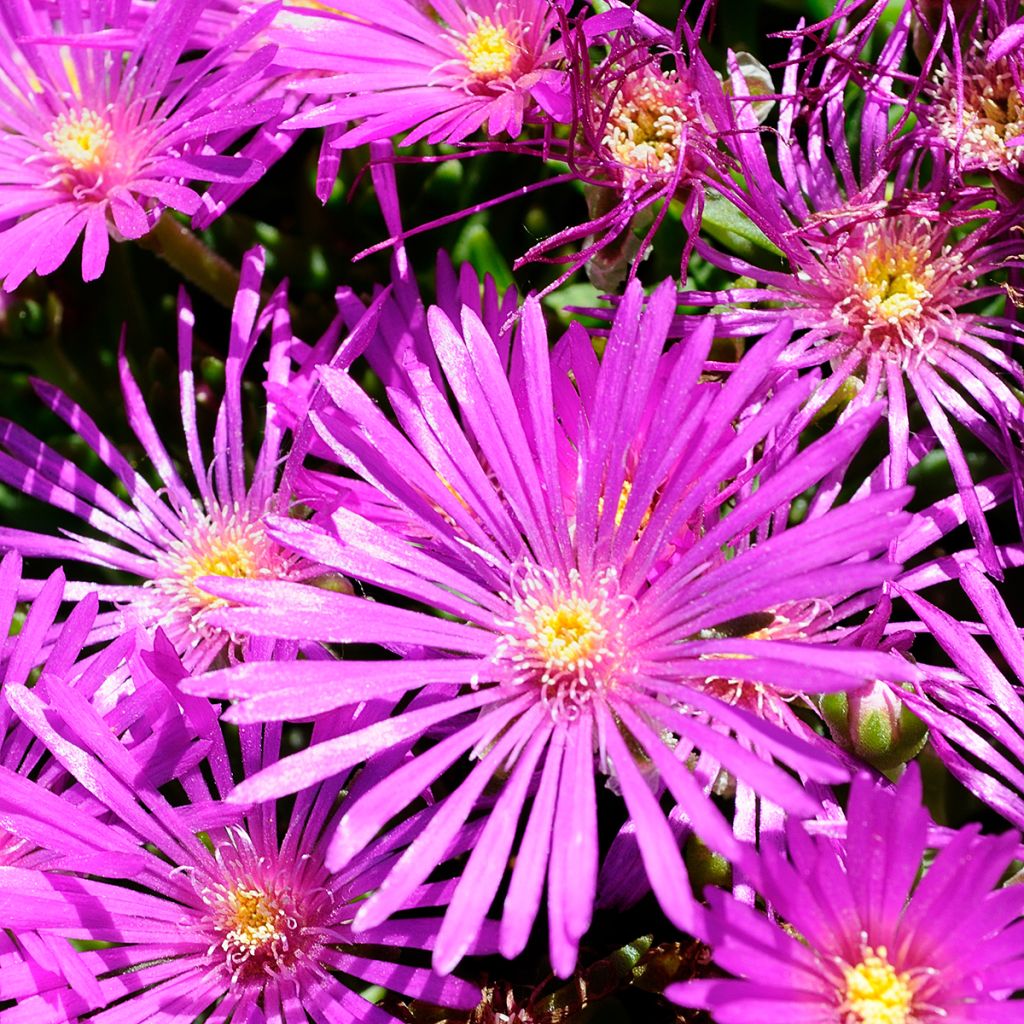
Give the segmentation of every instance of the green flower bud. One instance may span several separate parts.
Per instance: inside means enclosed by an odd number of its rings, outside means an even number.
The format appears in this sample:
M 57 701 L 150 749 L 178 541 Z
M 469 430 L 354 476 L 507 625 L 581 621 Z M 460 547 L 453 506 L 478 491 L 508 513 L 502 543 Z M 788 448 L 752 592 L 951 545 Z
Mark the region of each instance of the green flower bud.
M 891 685 L 876 680 L 852 692 L 827 694 L 820 699 L 820 709 L 835 742 L 881 771 L 891 770 L 907 762 L 919 753 L 927 739 L 927 727 L 900 699 Z

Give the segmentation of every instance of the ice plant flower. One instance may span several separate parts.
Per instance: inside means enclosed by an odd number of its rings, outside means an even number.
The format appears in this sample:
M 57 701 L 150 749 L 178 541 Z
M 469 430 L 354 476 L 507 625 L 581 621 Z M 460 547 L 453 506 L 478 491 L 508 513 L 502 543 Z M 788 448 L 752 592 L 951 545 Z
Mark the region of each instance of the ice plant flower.
M 96 279 L 103 271 L 111 238 L 134 239 L 147 234 L 165 207 L 193 215 L 200 207 L 200 195 L 184 182 L 237 182 L 259 178 L 263 166 L 210 144 L 218 132 L 225 147 L 250 127 L 268 121 L 280 108 L 280 98 L 247 103 L 235 94 L 260 76 L 274 55 L 270 45 L 224 71 L 236 50 L 265 27 L 277 9 L 272 4 L 240 24 L 197 60 L 184 58 L 187 46 L 205 0 L 166 0 L 146 6 L 140 25 L 131 13 L 132 5 L 103 0 L 84 11 L 64 5 L 5 4 L 0 12 L 0 48 L 3 64 L 0 100 L 4 129 L 0 142 L 0 275 L 9 291 L 33 271 L 45 275 L 60 266 L 83 234 L 82 271 L 85 280 Z
M 950 33 L 948 45 L 941 48 L 924 92 L 927 101 L 914 140 L 929 146 L 936 160 L 936 174 L 945 175 L 953 188 L 970 175 L 987 174 L 1005 198 L 1019 202 L 1024 184 L 1024 98 L 1024 59 L 1021 41 L 1024 37 L 1024 20 L 1019 20 L 1020 6 L 1007 0 L 1000 0 L 957 12 L 943 3 L 943 20 L 960 23 L 960 33 Z
M 725 270 L 754 282 L 716 293 L 683 292 L 681 302 L 729 306 L 719 319 L 724 333 L 755 337 L 785 317 L 799 329 L 781 364 L 792 368 L 828 367 L 830 371 L 797 423 L 802 427 L 832 402 L 854 411 L 884 395 L 887 399 L 892 487 L 906 483 L 911 413 L 915 398 L 947 456 L 954 479 L 966 505 L 969 524 L 990 569 L 996 565 L 992 541 L 974 492 L 971 471 L 954 426 L 963 426 L 1019 476 L 1014 451 L 1024 425 L 1024 408 L 1015 392 L 1024 382 L 1024 375 L 1011 352 L 1023 335 L 1014 317 L 999 314 L 1008 299 L 996 273 L 1021 254 L 1024 240 L 1007 219 L 977 206 L 986 193 L 963 188 L 953 195 L 911 187 L 913 153 L 902 153 L 888 134 L 892 95 L 867 92 L 859 125 L 862 134 L 858 172 L 846 142 L 848 128 L 841 95 L 806 115 L 807 144 L 801 144 L 793 103 L 785 107 L 779 123 L 779 173 L 771 171 L 762 139 L 742 132 L 731 140 L 747 180 L 758 196 L 755 221 L 786 259 L 786 270 L 768 269 L 746 259 L 725 255 L 699 241 L 698 251 Z M 799 78 L 796 45 L 783 92 L 792 96 L 811 86 Z M 836 166 L 814 155 L 831 151 Z M 878 72 L 884 81 L 893 69 L 885 63 Z
M 90 445 L 127 491 L 124 501 L 16 424 L 0 420 L 0 480 L 79 517 L 105 538 L 73 534 L 60 538 L 13 528 L 0 528 L 0 548 L 112 569 L 136 578 L 136 583 L 69 583 L 65 591 L 72 600 L 90 592 L 117 606 L 96 621 L 108 635 L 135 626 L 162 627 L 191 667 L 205 667 L 226 647 L 233 653 L 244 637 L 210 625 L 208 617 L 223 602 L 199 588 L 198 579 L 214 575 L 301 580 L 317 574 L 316 567 L 282 548 L 267 535 L 260 520 L 268 512 L 288 513 L 289 499 L 277 489 L 284 436 L 269 402 L 260 450 L 248 481 L 242 414 L 242 373 L 264 329 L 272 329 L 267 381 L 278 385 L 286 381 L 291 333 L 282 291 L 261 311 L 262 255 L 257 249 L 247 254 L 232 318 L 224 394 L 214 435 L 215 458 L 207 463 L 198 432 L 192 358 L 193 313 L 183 292 L 179 301 L 179 378 L 185 447 L 196 493 L 188 488 L 156 431 L 122 350 L 119 365 L 126 412 L 133 431 L 160 478 L 162 491 L 155 490 L 99 431 L 88 415 L 64 394 L 39 381 L 34 386 L 44 402 Z
M 927 847 L 930 817 L 920 805 L 921 787 L 917 767 L 912 765 L 894 791 L 862 774 L 853 781 L 845 840 L 807 834 L 796 821 L 788 825 L 788 856 L 774 849 L 762 852 L 760 890 L 780 919 L 775 921 L 720 890 L 710 890 L 704 938 L 712 946 L 714 963 L 730 976 L 670 985 L 665 995 L 683 1005 L 706 1008 L 718 1024 L 832 1022 L 847 1024 L 925 1024 L 1016 1021 L 1021 1005 L 1009 999 L 1024 983 L 1023 924 L 1024 890 L 1021 886 L 997 887 L 1019 844 L 1019 834 L 983 835 L 972 825 L 954 834 L 918 879 Z
M 717 137 L 747 119 L 733 113 L 722 82 L 700 52 L 693 30 L 682 21 L 675 37 L 664 30 L 652 40 L 646 17 L 618 6 L 592 19 L 580 17 L 565 36 L 574 111 L 572 135 L 568 141 L 551 140 L 553 152 L 565 149 L 565 159 L 576 176 L 585 183 L 590 218 L 541 241 L 519 259 L 517 266 L 535 259 L 569 263 L 558 284 L 586 262 L 592 282 L 609 291 L 634 274 L 638 258 L 648 250 L 673 198 L 681 201 L 683 227 L 694 236 L 699 228 L 706 186 L 730 193 L 738 204 L 744 202 L 742 194 L 731 187 L 730 158 Z M 583 248 L 569 256 L 550 255 L 566 243 L 586 239 Z M 608 52 L 594 64 L 591 53 L 599 42 Z M 708 4 L 703 4 L 698 24 L 707 16 Z
M 19 554 L 9 551 L 0 562 L 0 668 L 0 871 L 95 871 L 99 865 L 109 866 L 109 828 L 98 824 L 103 808 L 64 765 L 54 758 L 14 711 L 6 696 L 33 678 L 35 673 L 64 680 L 105 727 L 130 730 L 127 744 L 157 782 L 176 776 L 183 764 L 195 762 L 195 731 L 182 719 L 176 699 L 165 686 L 147 686 L 150 676 L 138 658 L 138 636 L 131 630 L 96 652 L 82 652 L 93 631 L 98 605 L 95 594 L 86 594 L 62 623 L 56 619 L 62 604 L 64 577 L 59 569 L 46 582 L 23 579 Z M 12 1000 L 26 1021 L 57 1023 L 69 1019 L 53 1009 L 53 995 L 70 985 L 83 992 L 98 993 L 97 983 L 74 949 L 64 939 L 28 926 L 15 937 L 5 932 L 0 940 L 0 1007 Z M 17 602 L 27 590 L 34 595 L 23 616 L 16 616 Z M 13 1011 L 0 1008 L 0 1019 L 9 1020 Z
M 471 311 L 463 309 L 458 327 L 437 307 L 427 317 L 442 383 L 410 366 L 417 388 L 389 390 L 397 428 L 345 372 L 323 368 L 320 376 L 333 404 L 312 420 L 335 457 L 405 513 L 399 530 L 342 507 L 320 525 L 281 520 L 270 527 L 275 540 L 334 569 L 427 606 L 425 611 L 374 603 L 279 582 L 201 580 L 212 593 L 253 607 L 215 612 L 214 622 L 263 635 L 413 646 L 422 658 L 292 665 L 286 675 L 256 663 L 187 681 L 186 691 L 239 699 L 226 715 L 236 722 L 310 717 L 378 695 L 419 694 L 411 707 L 380 724 L 311 747 L 242 782 L 231 800 L 265 800 L 335 775 L 375 750 L 431 734 L 437 740 L 352 804 L 328 850 L 330 866 L 347 864 L 381 828 L 453 765 L 468 771 L 355 919 L 356 928 L 378 925 L 430 874 L 499 772 L 504 780 L 455 891 L 435 948 L 435 965 L 448 971 L 461 959 L 511 865 L 502 924 L 502 952 L 515 957 L 527 941 L 547 881 L 551 958 L 556 973 L 569 975 L 592 912 L 598 865 L 596 770 L 607 776 L 638 823 L 639 849 L 656 895 L 682 928 L 694 924 L 693 898 L 678 880 L 684 865 L 656 794 L 663 785 L 711 846 L 741 858 L 740 844 L 685 760 L 692 750 L 706 751 L 789 812 L 806 813 L 815 803 L 775 759 L 814 780 L 835 781 L 847 772 L 821 749 L 799 740 L 716 693 L 715 679 L 832 690 L 908 669 L 884 654 L 752 636 L 793 603 L 829 601 L 876 587 L 896 569 L 878 555 L 902 523 L 906 491 L 879 493 L 773 537 L 770 522 L 777 509 L 856 449 L 877 414 L 870 410 L 766 475 L 756 447 L 806 399 L 810 384 L 797 380 L 733 426 L 750 403 L 761 399 L 768 366 L 788 337 L 777 331 L 727 384 L 699 380 L 712 334 L 710 321 L 690 345 L 661 356 L 673 306 L 672 285 L 665 284 L 644 311 L 639 284 L 628 291 L 599 365 L 587 333 L 576 325 L 560 345 L 566 364 L 551 355 L 538 301 L 526 301 L 506 374 L 497 343 Z M 452 414 L 442 382 L 455 394 L 461 421 Z M 524 812 L 526 821 L 513 864 L 509 861 Z
M 431 143 L 459 143 L 483 128 L 491 138 L 514 139 L 520 134 L 524 121 L 538 105 L 565 120 L 569 114 L 563 73 L 557 68 L 563 54 L 555 35 L 558 5 L 539 0 L 441 0 L 426 7 L 405 0 L 334 0 L 327 6 L 275 29 L 273 36 L 282 49 L 282 61 L 298 69 L 323 71 L 322 77 L 297 79 L 293 86 L 325 101 L 286 122 L 286 128 L 331 127 L 326 146 L 348 148 L 401 134 L 403 146 L 424 139 Z
M 144 757 L 136 756 L 73 689 L 45 674 L 33 689 L 18 686 L 9 697 L 23 723 L 96 800 L 104 814 L 83 836 L 36 804 L 32 785 L 14 789 L 0 776 L 0 799 L 18 812 L 14 827 L 45 835 L 48 845 L 83 862 L 62 863 L 60 871 L 34 865 L 0 867 L 0 923 L 17 938 L 32 928 L 52 940 L 88 942 L 94 948 L 79 954 L 81 978 L 62 988 L 50 985 L 35 998 L 36 1020 L 71 1020 L 84 1013 L 97 1020 L 193 1023 L 197 1018 L 252 1024 L 273 1018 L 285 1024 L 347 1020 L 394 1024 L 394 1018 L 352 989 L 378 985 L 434 1003 L 469 1010 L 479 999 L 478 989 L 456 978 L 440 978 L 410 959 L 409 952 L 430 947 L 438 919 L 421 914 L 354 939 L 350 924 L 358 903 L 377 883 L 382 867 L 402 843 L 390 836 L 340 874 L 327 870 L 323 857 L 339 808 L 340 780 L 301 793 L 287 816 L 269 803 L 244 814 L 217 799 L 232 783 L 229 753 L 209 704 L 176 694 L 176 682 L 186 674 L 164 640 L 150 662 L 166 693 L 182 700 L 179 717 L 203 730 L 206 758 L 194 756 L 177 771 L 179 797 L 173 805 L 160 791 Z M 249 771 L 274 763 L 281 745 L 281 728 L 247 727 L 239 733 L 243 765 Z M 434 906 L 445 897 L 444 886 L 417 893 L 420 908 Z M 84 858 L 99 845 L 104 857 Z

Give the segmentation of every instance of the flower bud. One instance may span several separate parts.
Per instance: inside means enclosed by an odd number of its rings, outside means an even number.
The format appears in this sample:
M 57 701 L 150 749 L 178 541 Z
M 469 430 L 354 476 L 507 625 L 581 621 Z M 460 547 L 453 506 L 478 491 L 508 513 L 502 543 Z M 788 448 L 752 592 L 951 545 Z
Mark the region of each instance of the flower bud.
M 923 747 L 927 738 L 926 726 L 899 698 L 896 692 L 889 684 L 873 681 L 852 692 L 827 694 L 821 700 L 821 711 L 836 742 L 879 770 L 890 770 L 912 759 Z

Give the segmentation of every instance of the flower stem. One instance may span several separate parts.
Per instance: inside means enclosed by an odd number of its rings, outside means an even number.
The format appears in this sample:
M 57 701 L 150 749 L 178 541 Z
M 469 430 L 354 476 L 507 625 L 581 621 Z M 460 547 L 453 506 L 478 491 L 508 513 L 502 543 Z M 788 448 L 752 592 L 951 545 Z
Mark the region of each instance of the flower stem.
M 165 210 L 150 233 L 137 240 L 142 247 L 158 255 L 185 278 L 227 309 L 232 309 L 240 279 L 240 273 L 233 265 L 208 248 L 202 240 Z

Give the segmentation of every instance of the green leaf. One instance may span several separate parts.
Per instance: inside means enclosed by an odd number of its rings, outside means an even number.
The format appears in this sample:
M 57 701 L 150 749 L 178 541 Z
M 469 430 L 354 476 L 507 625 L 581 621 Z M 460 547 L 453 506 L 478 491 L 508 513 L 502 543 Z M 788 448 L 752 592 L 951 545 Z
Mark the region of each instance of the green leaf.
M 717 192 L 708 192 L 705 198 L 705 203 L 701 227 L 714 239 L 742 258 L 753 259 L 760 250 L 782 257 L 782 253 L 753 222 L 727 199 Z
M 491 234 L 481 221 L 471 218 L 461 233 L 452 251 L 453 260 L 456 266 L 468 261 L 481 276 L 491 274 L 499 289 L 503 291 L 515 283 L 509 265 L 498 249 L 496 242 Z

